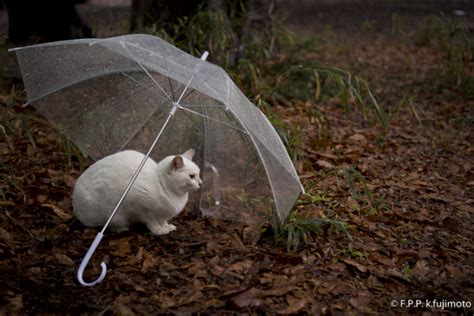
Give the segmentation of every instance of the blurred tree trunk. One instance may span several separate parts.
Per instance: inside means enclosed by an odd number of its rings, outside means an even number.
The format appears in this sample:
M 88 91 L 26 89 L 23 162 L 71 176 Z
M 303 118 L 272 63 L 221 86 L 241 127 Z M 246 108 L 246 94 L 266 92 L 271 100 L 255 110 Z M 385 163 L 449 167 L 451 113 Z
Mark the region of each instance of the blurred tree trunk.
M 232 36 L 233 47 L 228 48 L 233 54 L 232 58 L 234 64 L 245 55 L 245 42 L 251 36 L 252 32 L 258 32 L 264 29 L 271 21 L 271 17 L 274 13 L 276 9 L 276 0 L 242 0 L 238 1 L 226 0 L 133 0 L 132 5 L 131 32 L 140 32 L 145 28 L 155 25 L 159 28 L 163 28 L 168 32 L 173 32 L 173 24 L 177 22 L 179 18 L 192 15 L 197 12 L 201 5 L 203 9 L 219 12 L 223 16 L 225 24 L 235 17 L 242 17 L 244 20 L 234 24 L 239 26 L 234 28 Z
M 141 32 L 144 28 L 153 26 L 153 24 L 168 30 L 179 18 L 190 15 L 196 11 L 202 1 L 198 0 L 132 0 L 132 12 L 130 26 L 130 32 Z
M 85 37 L 91 37 L 92 33 L 90 29 L 82 20 L 75 9 L 76 0 L 6 0 L 6 4 L 9 20 L 9 25 L 8 38 L 10 42 L 17 44 L 32 40 L 36 42 L 44 42 L 62 40 Z

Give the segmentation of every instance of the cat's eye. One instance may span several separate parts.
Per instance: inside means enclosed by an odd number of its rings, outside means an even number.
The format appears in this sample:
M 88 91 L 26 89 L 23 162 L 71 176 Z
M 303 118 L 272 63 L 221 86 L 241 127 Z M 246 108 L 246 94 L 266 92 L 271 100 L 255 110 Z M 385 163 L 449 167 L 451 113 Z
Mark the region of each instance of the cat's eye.
M 193 175 L 192 173 L 190 176 L 191 179 L 194 179 L 195 177 L 194 173 Z

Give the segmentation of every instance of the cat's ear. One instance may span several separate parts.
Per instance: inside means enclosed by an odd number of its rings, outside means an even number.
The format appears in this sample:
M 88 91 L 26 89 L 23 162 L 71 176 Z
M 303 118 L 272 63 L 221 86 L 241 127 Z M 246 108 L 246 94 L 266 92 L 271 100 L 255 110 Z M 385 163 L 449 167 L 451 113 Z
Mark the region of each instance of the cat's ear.
M 177 170 L 183 168 L 184 166 L 184 162 L 182 157 L 180 156 L 175 156 L 172 161 L 172 166 L 173 170 Z
M 182 156 L 190 160 L 192 160 L 193 157 L 195 152 L 194 149 L 188 149 L 184 154 L 183 152 Z

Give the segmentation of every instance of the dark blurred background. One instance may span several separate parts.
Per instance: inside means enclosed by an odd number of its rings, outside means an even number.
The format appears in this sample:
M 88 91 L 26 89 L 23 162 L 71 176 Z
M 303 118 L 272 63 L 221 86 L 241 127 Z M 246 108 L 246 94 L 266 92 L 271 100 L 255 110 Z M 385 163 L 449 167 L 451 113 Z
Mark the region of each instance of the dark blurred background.
M 186 16 L 191 16 L 198 10 L 216 10 L 224 13 L 226 18 L 240 18 L 239 13 L 248 13 L 248 20 L 243 23 L 240 32 L 249 32 L 268 20 L 271 15 L 277 12 L 286 17 L 290 25 L 308 28 L 316 32 L 323 27 L 328 27 L 349 32 L 359 32 L 363 26 L 365 31 L 380 32 L 391 30 L 394 13 L 402 16 L 409 22 L 414 23 L 424 16 L 432 14 L 442 14 L 456 17 L 472 24 L 474 11 L 474 0 L 414 0 L 410 1 L 400 0 L 246 0 L 239 1 L 219 0 L 167 0 L 161 1 L 145 0 L 0 0 L 0 37 L 16 44 L 35 41 L 41 42 L 93 36 L 100 37 L 142 31 L 147 28 L 163 28 L 168 32 L 172 32 L 174 23 Z

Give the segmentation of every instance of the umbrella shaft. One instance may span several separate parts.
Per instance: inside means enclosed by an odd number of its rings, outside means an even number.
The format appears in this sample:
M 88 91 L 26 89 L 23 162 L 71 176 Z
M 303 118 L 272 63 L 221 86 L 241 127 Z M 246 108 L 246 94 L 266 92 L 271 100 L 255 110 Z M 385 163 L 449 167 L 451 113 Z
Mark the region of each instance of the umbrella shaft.
M 120 199 L 109 217 L 102 230 L 101 233 L 104 234 L 108 226 L 117 212 L 119 208 L 128 194 L 133 185 L 144 166 L 146 162 L 154 148 L 162 133 L 166 127 L 177 108 L 177 104 L 173 104 L 173 108 L 170 111 L 166 120 L 161 129 L 154 140 L 148 151 L 135 172 L 123 193 Z

